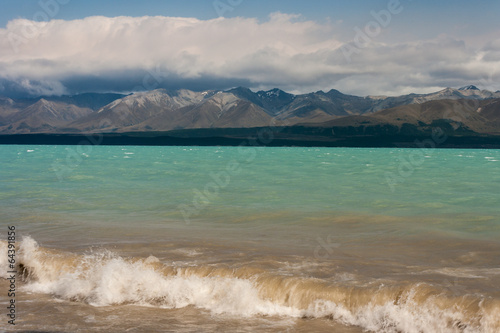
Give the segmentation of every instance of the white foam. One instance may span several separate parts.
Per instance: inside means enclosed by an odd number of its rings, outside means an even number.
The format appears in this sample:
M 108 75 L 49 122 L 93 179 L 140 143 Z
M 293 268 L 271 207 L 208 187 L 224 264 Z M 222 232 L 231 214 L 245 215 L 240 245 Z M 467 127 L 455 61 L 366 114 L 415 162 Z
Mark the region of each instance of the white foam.
M 48 258 L 42 259 L 36 242 L 28 237 L 23 240 L 23 264 L 33 272 L 32 281 L 24 287 L 24 291 L 52 294 L 64 299 L 84 301 L 95 306 L 103 306 L 130 303 L 141 305 L 150 305 L 168 308 L 180 308 L 191 305 L 208 310 L 215 314 L 228 314 L 244 316 L 251 316 L 259 314 L 299 316 L 298 311 L 286 306 L 281 306 L 260 298 L 257 290 L 250 280 L 234 278 L 187 276 L 176 275 L 167 277 L 149 264 L 159 261 L 153 257 L 141 261 L 131 262 L 108 252 L 98 253 L 84 256 L 72 270 L 62 270 L 54 269 L 57 264 Z
M 328 301 L 316 301 L 305 313 L 315 317 L 320 317 L 331 316 L 333 319 L 346 325 L 359 326 L 369 331 L 393 333 L 400 332 L 411 333 L 434 332 L 452 333 L 465 332 L 484 332 L 479 327 L 469 327 L 463 331 L 459 326 L 463 321 L 463 316 L 460 312 L 451 310 L 445 311 L 433 306 L 422 306 L 409 302 L 403 306 L 388 302 L 382 305 L 369 305 L 361 307 L 354 311 L 350 311 L 344 307 Z
M 384 293 L 383 287 L 373 291 L 373 297 L 357 297 L 357 293 L 350 291 L 342 299 L 350 299 L 342 304 L 327 299 L 328 293 L 307 288 L 308 284 L 292 284 L 300 279 L 294 278 L 276 288 L 263 285 L 262 277 L 246 279 L 220 275 L 199 276 L 186 270 L 174 270 L 162 263 L 154 256 L 143 259 L 128 260 L 107 251 L 103 251 L 83 256 L 52 252 L 40 248 L 32 238 L 26 236 L 21 243 L 21 262 L 31 272 L 30 281 L 23 287 L 24 291 L 52 294 L 62 299 L 80 301 L 96 306 L 104 306 L 120 304 L 131 304 L 169 308 L 182 308 L 190 305 L 210 311 L 214 315 L 231 315 L 241 317 L 249 317 L 259 315 L 293 317 L 328 317 L 347 325 L 356 325 L 370 331 L 383 332 L 494 332 L 500 328 L 499 317 L 500 305 L 490 306 L 487 311 L 479 302 L 479 321 L 471 323 L 465 312 L 454 306 L 448 307 L 438 306 L 434 295 L 418 302 L 419 285 L 408 290 L 396 301 L 390 298 L 383 302 L 374 300 L 377 292 Z M 278 290 L 287 294 L 271 295 L 266 290 L 274 293 Z M 300 302 L 311 299 L 303 308 Z M 165 270 L 171 269 L 168 274 Z

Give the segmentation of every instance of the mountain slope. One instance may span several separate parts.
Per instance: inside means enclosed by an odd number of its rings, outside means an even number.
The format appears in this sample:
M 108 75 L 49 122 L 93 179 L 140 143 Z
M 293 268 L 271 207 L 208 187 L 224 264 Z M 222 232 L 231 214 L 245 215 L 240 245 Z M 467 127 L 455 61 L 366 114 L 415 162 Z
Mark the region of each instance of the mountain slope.
M 249 88 L 239 87 L 226 91 L 226 92 L 234 95 L 241 99 L 243 99 L 255 104 L 267 112 L 270 116 L 276 116 L 280 111 L 294 100 L 296 96 L 292 94 L 287 93 L 281 90 L 276 88 L 268 91 L 264 91 L 252 92 Z
M 130 130 L 135 131 L 148 130 L 163 131 L 175 129 L 198 128 L 231 127 L 236 128 L 266 126 L 270 124 L 272 117 L 261 108 L 253 103 L 239 98 L 231 93 L 223 92 L 219 92 L 214 95 L 205 94 L 206 98 L 196 104 L 187 106 L 177 109 L 166 109 L 161 113 L 135 126 L 129 127 L 123 130 Z
M 4 122 L 6 119 L 9 123 L 8 125 L 4 125 L 3 132 L 10 133 L 25 133 L 45 131 L 52 132 L 65 125 L 68 123 L 86 116 L 92 113 L 92 110 L 87 108 L 81 108 L 74 105 L 58 102 L 54 102 L 48 101 L 42 98 L 35 103 L 21 110 L 12 113 L 5 117 Z
M 461 99 L 463 100 L 441 100 L 431 101 L 420 104 L 415 104 L 405 105 L 376 112 L 371 114 L 346 117 L 326 122 L 306 125 L 312 127 L 348 127 L 362 129 L 358 134 L 373 133 L 369 128 L 379 127 L 383 125 L 391 126 L 396 129 L 399 134 L 405 134 L 409 135 L 430 133 L 433 128 L 439 128 L 448 135 L 500 133 L 500 127 L 492 122 L 500 120 L 500 99 L 481 102 Z
M 254 92 L 247 88 L 240 87 L 224 91 L 195 92 L 187 90 L 169 91 L 162 89 L 125 95 L 115 94 L 86 94 L 34 99 L 15 100 L 0 96 L 0 133 L 69 132 L 73 133 L 81 132 L 165 131 L 174 129 L 205 128 L 243 128 L 267 126 L 272 123 L 282 125 L 330 123 L 347 124 L 362 126 L 370 123 L 416 126 L 439 120 L 431 118 L 442 110 L 466 108 L 465 102 L 453 103 L 445 101 L 470 101 L 468 108 L 475 110 L 467 118 L 463 129 L 467 128 L 471 131 L 484 133 L 494 131 L 500 126 L 500 120 L 494 100 L 500 97 L 500 92 L 481 90 L 474 86 L 467 86 L 459 89 L 448 88 L 429 94 L 410 94 L 396 97 L 378 96 L 361 97 L 344 94 L 336 90 L 296 95 L 290 94 L 278 89 Z M 433 101 L 443 101 L 425 106 L 434 111 L 424 112 L 419 106 Z M 392 109 L 398 109 L 397 115 L 393 114 Z M 484 124 L 484 119 L 488 119 L 489 124 Z M 392 111 L 378 112 L 390 109 Z
M 273 118 L 261 108 L 250 102 L 238 99 L 226 104 L 220 103 L 215 98 L 208 101 L 202 105 L 186 113 L 183 119 L 179 124 L 182 128 L 235 128 L 256 127 L 269 126 Z
M 136 125 L 163 113 L 172 113 L 172 117 L 175 119 L 177 110 L 184 107 L 198 103 L 204 99 L 208 93 L 198 93 L 187 90 L 182 90 L 172 93 L 170 93 L 163 89 L 152 90 L 154 91 L 136 93 L 114 101 L 101 109 L 97 112 L 76 121 L 67 126 L 82 131 L 105 130 L 116 130 Z
M 371 111 L 377 111 L 404 105 L 425 103 L 425 102 L 448 99 L 453 100 L 463 99 L 480 100 L 498 98 L 500 98 L 500 93 L 496 92 L 492 92 L 485 90 L 480 90 L 474 86 L 467 86 L 459 89 L 447 88 L 437 92 L 426 94 L 411 94 L 394 97 L 378 96 L 369 96 L 369 98 L 377 101 Z
M 332 90 L 326 93 L 322 91 L 307 94 L 295 95 L 290 94 L 278 89 L 274 89 L 267 91 L 259 91 L 255 93 L 247 88 L 240 87 L 227 91 L 239 97 L 255 104 L 259 106 L 269 114 L 283 120 L 289 119 L 289 122 L 302 121 L 307 118 L 330 118 L 333 116 L 343 116 L 351 114 L 361 114 L 369 111 L 372 106 L 372 101 L 366 98 L 343 94 L 336 90 Z

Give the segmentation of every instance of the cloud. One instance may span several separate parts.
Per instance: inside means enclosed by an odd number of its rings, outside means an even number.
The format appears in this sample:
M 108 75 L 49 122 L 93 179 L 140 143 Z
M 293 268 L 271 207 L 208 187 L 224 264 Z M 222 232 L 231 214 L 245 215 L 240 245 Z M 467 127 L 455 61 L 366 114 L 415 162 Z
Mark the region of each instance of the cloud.
M 65 86 L 61 82 L 57 81 L 43 80 L 34 80 L 26 78 L 19 78 L 15 80 L 0 78 L 0 93 L 5 91 L 7 96 L 16 97 L 39 96 L 62 95 L 67 93 L 68 91 Z
M 356 50 L 348 60 L 345 55 L 345 46 L 354 44 L 350 40 L 338 40 L 340 25 L 303 20 L 297 15 L 274 13 L 264 22 L 249 18 L 221 18 L 209 20 L 169 17 L 89 17 L 80 20 L 40 22 L 18 19 L 9 22 L 5 29 L 0 29 L 0 93 L 21 95 L 62 94 L 89 91 L 121 91 L 148 90 L 157 88 L 220 89 L 241 85 L 257 88 L 279 87 L 292 92 L 304 92 L 334 88 L 344 92 L 362 95 L 375 94 L 397 94 L 413 89 L 417 91 L 442 86 L 456 86 L 466 83 L 477 84 L 486 77 L 491 78 L 500 74 L 499 41 L 490 41 L 481 49 L 470 48 L 462 41 L 442 36 L 432 40 L 392 44 L 377 42 L 376 38 Z

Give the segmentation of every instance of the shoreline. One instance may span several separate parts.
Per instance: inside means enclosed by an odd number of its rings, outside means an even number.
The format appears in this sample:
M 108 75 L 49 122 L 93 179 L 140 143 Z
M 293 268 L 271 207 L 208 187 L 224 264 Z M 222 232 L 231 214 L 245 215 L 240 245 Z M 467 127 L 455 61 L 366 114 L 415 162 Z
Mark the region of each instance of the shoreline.
M 389 135 L 329 135 L 328 130 L 317 133 L 307 130 L 284 128 L 245 128 L 241 129 L 196 129 L 161 132 L 134 132 L 112 133 L 50 133 L 16 134 L 0 134 L 0 145 L 100 145 L 111 146 L 115 145 L 126 146 L 221 146 L 304 147 L 387 148 L 445 148 L 480 149 L 500 149 L 500 136 L 481 136 L 477 135 L 449 136 L 443 141 L 433 147 L 419 145 L 418 142 L 430 141 L 432 134 L 406 135 L 401 134 Z

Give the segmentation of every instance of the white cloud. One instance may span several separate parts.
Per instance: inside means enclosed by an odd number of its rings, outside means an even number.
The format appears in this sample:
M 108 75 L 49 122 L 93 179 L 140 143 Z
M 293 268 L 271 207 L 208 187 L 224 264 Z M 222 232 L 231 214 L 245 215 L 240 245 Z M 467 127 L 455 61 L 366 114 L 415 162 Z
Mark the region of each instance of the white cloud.
M 500 74 L 500 65 L 498 41 L 491 41 L 481 49 L 470 48 L 462 41 L 441 36 L 433 40 L 394 44 L 377 43 L 375 39 L 367 46 L 358 49 L 348 63 L 341 48 L 347 42 L 336 39 L 340 25 L 301 20 L 300 16 L 275 13 L 264 23 L 255 19 L 241 18 L 202 20 L 191 18 L 157 17 L 89 17 L 81 20 L 37 22 L 21 19 L 10 21 L 5 29 L 0 29 L 0 81 L 13 82 L 18 91 L 24 90 L 30 94 L 78 92 L 80 82 L 86 91 L 95 83 L 96 90 L 124 90 L 149 82 L 144 88 L 153 87 L 152 76 L 158 86 L 166 85 L 173 87 L 201 80 L 205 85 L 222 80 L 226 85 L 235 82 L 246 82 L 253 87 L 279 87 L 288 91 L 303 92 L 334 88 L 344 92 L 363 95 L 374 94 L 395 94 L 411 91 L 421 91 L 447 85 L 455 86 L 464 83 L 478 84 L 487 77 L 491 80 Z

